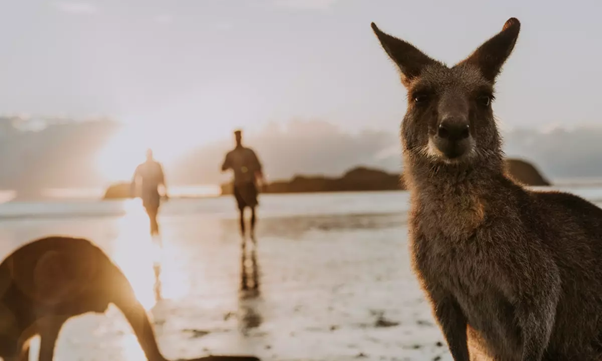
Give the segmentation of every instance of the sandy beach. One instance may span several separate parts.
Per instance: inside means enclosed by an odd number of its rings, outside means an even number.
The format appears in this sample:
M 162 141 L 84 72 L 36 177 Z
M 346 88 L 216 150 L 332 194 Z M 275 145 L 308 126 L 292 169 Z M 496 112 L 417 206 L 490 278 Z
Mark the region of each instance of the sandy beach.
M 147 220 L 138 202 L 44 204 L 4 204 L 0 209 L 5 218 L 0 229 L 3 241 L 0 251 L 4 256 L 25 242 L 51 234 L 61 234 L 88 238 L 103 248 L 124 271 L 153 319 L 161 349 L 169 359 L 191 358 L 209 354 L 256 354 L 264 360 L 424 360 L 445 359 L 446 352 L 443 341 L 409 267 L 406 238 L 405 211 L 407 207 L 407 195 L 402 192 L 263 196 L 257 234 L 256 262 L 260 284 L 258 292 L 240 292 L 241 270 L 241 238 L 238 233 L 233 201 L 230 197 L 195 200 L 173 200 L 166 204 L 161 216 L 162 250 L 148 234 Z M 56 350 L 57 358 L 63 360 L 145 360 L 131 329 L 117 309 L 111 307 L 105 315 L 87 315 L 70 320 L 62 331 Z M 156 282 L 153 264 L 160 263 L 160 300 L 156 296 Z M 15 217 L 27 213 L 27 217 Z
M 1 239 L 0 253 L 4 256 L 29 240 L 53 234 L 61 234 L 88 238 L 103 248 L 125 272 L 153 320 L 162 351 L 170 359 L 190 358 L 211 354 L 254 354 L 265 360 L 283 361 L 302 360 L 450 360 L 445 344 L 410 267 L 408 251 L 406 216 L 409 196 L 402 192 L 297 195 L 262 195 L 255 256 L 260 285 L 258 291 L 239 292 L 241 277 L 241 238 L 238 234 L 234 200 L 229 197 L 193 200 L 172 200 L 166 204 L 161 215 L 162 248 L 149 236 L 146 216 L 138 202 L 7 203 L 0 205 Z M 145 360 L 130 327 L 116 308 L 111 307 L 105 315 L 86 315 L 69 321 L 61 333 L 56 351 L 57 359 L 70 361 L 91 360 Z M 161 265 L 158 290 L 154 269 L 156 263 Z M 598 198 L 599 189 L 582 193 L 590 198 Z

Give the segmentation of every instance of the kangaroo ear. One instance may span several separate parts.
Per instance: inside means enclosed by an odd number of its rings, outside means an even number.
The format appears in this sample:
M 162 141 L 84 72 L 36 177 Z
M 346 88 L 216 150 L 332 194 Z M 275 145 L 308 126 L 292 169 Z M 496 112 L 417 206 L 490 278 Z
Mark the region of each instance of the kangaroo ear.
M 514 18 L 510 18 L 505 24 L 501 32 L 491 38 L 483 44 L 473 53 L 466 59 L 459 64 L 470 64 L 476 66 L 487 80 L 493 82 L 500 72 L 503 65 L 511 53 L 518 38 L 520 30 L 520 23 L 518 19 Z
M 407 86 L 411 80 L 419 76 L 422 71 L 426 66 L 437 62 L 426 55 L 418 49 L 409 43 L 389 35 L 383 32 L 377 27 L 375 23 L 372 23 L 371 26 L 382 46 L 392 60 L 396 63 L 400 70 L 402 75 L 402 82 Z

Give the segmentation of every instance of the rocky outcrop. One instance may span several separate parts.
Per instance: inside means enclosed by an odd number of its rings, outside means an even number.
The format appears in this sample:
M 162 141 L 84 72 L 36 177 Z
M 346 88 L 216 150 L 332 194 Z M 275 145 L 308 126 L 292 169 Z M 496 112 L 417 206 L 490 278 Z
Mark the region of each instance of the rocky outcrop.
M 276 181 L 269 184 L 262 190 L 265 193 L 300 193 L 323 192 L 352 191 L 357 191 L 398 190 L 403 189 L 399 174 L 391 174 L 380 170 L 363 167 L 357 167 L 345 173 L 342 177 L 306 176 L 295 176 L 291 181 Z M 233 189 L 229 183 L 222 186 L 222 194 L 231 194 Z
M 526 161 L 518 159 L 507 159 L 506 162 L 506 167 L 508 175 L 516 181 L 522 184 L 529 186 L 550 186 L 551 184 L 538 170 L 534 165 Z
M 403 182 L 403 176 L 386 172 L 381 170 L 363 167 L 357 167 L 347 172 L 341 177 L 309 176 L 299 175 L 290 180 L 276 181 L 268 184 L 262 189 L 262 193 L 301 193 L 324 192 L 355 191 L 376 191 L 399 190 L 405 189 Z M 528 186 L 549 186 L 550 182 L 539 172 L 535 166 L 526 161 L 518 159 L 507 159 L 506 165 L 507 172 L 514 180 Z M 130 198 L 130 182 L 112 184 L 105 192 L 104 199 L 123 199 Z M 232 194 L 232 185 L 228 183 L 221 186 L 221 195 Z
M 117 183 L 109 186 L 105 192 L 103 199 L 124 199 L 131 198 L 130 189 L 132 183 L 126 182 L 120 182 L 122 183 Z
M 380 170 L 362 167 L 358 167 L 347 172 L 342 177 L 306 176 L 299 175 L 288 181 L 276 181 L 269 184 L 261 190 L 264 193 L 299 193 L 322 192 L 353 191 L 374 191 L 401 190 L 405 189 L 402 175 L 388 173 Z M 523 160 L 515 159 L 508 159 L 506 162 L 506 168 L 509 175 L 516 181 L 528 186 L 549 186 L 550 182 L 544 178 L 535 166 Z M 232 194 L 232 184 L 225 184 L 221 186 L 222 195 Z

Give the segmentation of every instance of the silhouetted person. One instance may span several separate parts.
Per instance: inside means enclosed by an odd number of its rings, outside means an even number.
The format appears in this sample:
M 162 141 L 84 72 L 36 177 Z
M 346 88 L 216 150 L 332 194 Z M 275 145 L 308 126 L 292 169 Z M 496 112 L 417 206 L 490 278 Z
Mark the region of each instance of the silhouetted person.
M 258 205 L 258 197 L 257 180 L 263 180 L 262 166 L 257 156 L 253 150 L 242 145 L 242 133 L 240 129 L 234 132 L 236 143 L 236 147 L 231 151 L 227 153 L 222 168 L 222 172 L 232 168 L 234 175 L 233 188 L 235 196 L 240 213 L 240 228 L 244 237 L 245 233 L 244 211 L 248 206 L 251 210 L 251 236 L 254 236 L 254 231 L 256 219 L 255 209 Z
M 150 220 L 151 235 L 155 235 L 159 233 L 159 227 L 157 220 L 158 211 L 160 204 L 161 196 L 159 192 L 159 187 L 163 186 L 166 197 L 167 195 L 167 188 L 165 184 L 165 179 L 163 169 L 160 163 L 154 160 L 152 150 L 148 149 L 146 154 L 147 160 L 138 166 L 135 171 L 132 182 L 132 195 L 138 182 L 141 182 L 141 195 L 142 201 Z

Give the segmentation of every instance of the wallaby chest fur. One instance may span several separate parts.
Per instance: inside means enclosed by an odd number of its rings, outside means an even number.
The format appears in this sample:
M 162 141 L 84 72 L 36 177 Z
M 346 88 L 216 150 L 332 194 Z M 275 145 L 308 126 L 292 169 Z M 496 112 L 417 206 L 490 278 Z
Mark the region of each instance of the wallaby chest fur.
M 602 210 L 573 195 L 560 193 L 539 193 L 527 191 L 504 177 L 488 180 L 489 188 L 479 187 L 480 179 L 470 179 L 453 185 L 432 183 L 425 187 L 415 186 L 410 217 L 411 249 L 415 268 L 426 288 L 441 288 L 453 296 L 466 317 L 474 346 L 497 360 L 520 360 L 522 352 L 521 330 L 515 319 L 517 302 L 533 302 L 542 298 L 541 294 L 550 293 L 549 297 L 559 297 L 555 317 L 548 321 L 555 324 L 546 353 L 545 360 L 592 359 L 597 358 L 574 358 L 580 353 L 602 356 L 602 326 L 598 315 L 602 314 Z M 558 358 L 566 352 L 570 352 L 571 358 Z M 546 307 L 545 303 L 537 303 L 531 307 Z

